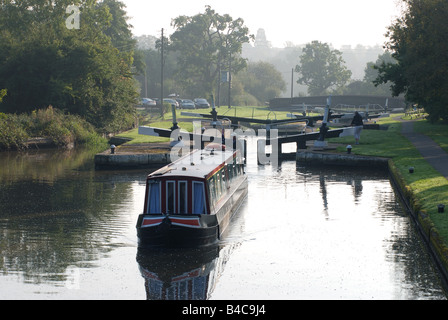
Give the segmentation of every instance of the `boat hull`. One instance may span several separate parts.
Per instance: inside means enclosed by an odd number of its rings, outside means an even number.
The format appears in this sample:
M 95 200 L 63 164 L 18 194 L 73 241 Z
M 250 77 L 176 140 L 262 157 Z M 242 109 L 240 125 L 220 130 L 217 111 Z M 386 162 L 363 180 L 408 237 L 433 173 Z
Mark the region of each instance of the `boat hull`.
M 217 243 L 217 242 L 227 229 L 233 216 L 247 195 L 248 189 L 247 177 L 245 177 L 239 181 L 240 183 L 232 188 L 233 190 L 217 209 L 215 213 L 208 215 L 175 215 L 153 214 L 141 214 L 137 221 L 137 229 L 138 243 L 140 248 L 161 246 L 172 247 L 189 247 L 209 245 Z
M 139 242 L 139 247 L 155 247 L 159 246 L 170 247 L 187 247 L 207 245 L 215 243 L 218 240 L 219 228 L 218 222 L 214 216 L 197 215 L 193 216 L 169 215 L 151 215 L 143 214 L 139 216 L 137 223 L 137 234 Z

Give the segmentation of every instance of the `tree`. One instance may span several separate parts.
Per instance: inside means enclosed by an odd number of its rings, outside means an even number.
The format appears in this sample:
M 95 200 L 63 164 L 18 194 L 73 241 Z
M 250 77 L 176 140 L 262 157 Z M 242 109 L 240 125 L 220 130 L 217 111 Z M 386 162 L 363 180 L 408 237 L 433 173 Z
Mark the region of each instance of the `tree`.
M 375 81 L 376 84 L 391 82 L 391 92 L 395 96 L 403 93 L 408 101 L 418 104 L 426 109 L 432 122 L 442 119 L 448 120 L 448 55 L 448 44 L 446 40 L 446 34 L 448 34 L 448 2 L 444 0 L 402 0 L 406 8 L 402 16 L 395 21 L 388 29 L 387 35 L 389 39 L 385 48 L 390 51 L 398 63 L 384 63 L 377 67 L 379 75 Z
M 364 70 L 364 77 L 362 81 L 358 80 L 357 81 L 353 81 L 344 88 L 344 94 L 351 95 L 369 95 L 386 96 L 390 95 L 390 84 L 385 84 L 375 85 L 376 78 L 378 77 L 378 68 L 384 63 L 396 64 L 396 61 L 392 57 L 390 53 L 386 51 L 381 56 L 380 54 L 375 62 L 368 62 Z
M 255 63 L 249 63 L 247 68 L 236 75 L 242 83 L 246 92 L 255 97 L 256 97 L 259 102 L 263 103 L 279 96 L 285 90 L 286 86 L 281 73 L 271 64 L 266 62 L 259 62 Z
M 331 50 L 328 44 L 317 41 L 314 41 L 306 45 L 300 58 L 300 64 L 296 66 L 295 70 L 299 75 L 298 83 L 308 85 L 308 93 L 311 95 L 319 95 L 328 94 L 327 90 L 333 87 L 343 87 L 349 80 L 351 76 L 351 71 L 347 69 L 342 58 L 342 53 L 337 50 Z
M 64 111 L 81 115 L 103 132 L 111 132 L 126 128 L 134 123 L 134 105 L 137 96 L 136 87 L 131 70 L 133 59 L 130 34 L 122 32 L 126 19 L 124 11 L 117 9 L 123 6 L 116 0 L 99 1 L 95 0 L 63 0 L 59 1 L 29 0 L 18 1 L 1 0 L 0 23 L 0 87 L 9 89 L 0 108 L 8 112 L 28 112 L 51 105 Z M 66 23 L 67 16 L 66 7 L 73 4 L 78 5 L 81 11 L 81 29 L 68 29 Z M 129 47 L 122 51 L 114 46 L 114 42 L 118 44 L 126 43 Z M 20 22 L 19 28 L 16 21 Z
M 241 58 L 242 43 L 248 42 L 252 36 L 247 35 L 249 31 L 241 18 L 234 20 L 229 14 L 221 15 L 217 14 L 210 6 L 206 6 L 205 13 L 196 15 L 191 17 L 185 16 L 180 16 L 174 19 L 172 24 L 176 30 L 170 37 L 171 44 L 169 50 L 179 52 L 178 59 L 178 77 L 182 84 L 186 92 L 193 96 L 203 96 L 207 97 L 214 93 L 214 89 L 217 85 L 218 77 L 220 70 L 230 70 L 233 74 L 246 67 L 246 60 Z
M 1 89 L 0 92 L 0 104 L 2 101 L 4 96 L 6 96 L 7 92 L 7 90 L 5 89 Z

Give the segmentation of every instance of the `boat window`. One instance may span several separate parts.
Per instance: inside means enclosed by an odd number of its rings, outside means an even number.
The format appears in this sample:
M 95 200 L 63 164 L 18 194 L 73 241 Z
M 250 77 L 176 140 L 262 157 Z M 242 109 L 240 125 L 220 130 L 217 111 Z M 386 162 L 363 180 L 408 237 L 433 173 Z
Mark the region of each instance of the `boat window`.
M 193 214 L 206 214 L 205 198 L 205 194 L 204 185 L 202 182 L 193 182 Z
M 230 188 L 229 178 L 228 173 L 228 168 L 226 165 L 223 169 L 222 174 L 223 174 L 222 178 L 223 184 L 223 188 L 227 189 Z
M 228 164 L 227 167 L 228 179 L 230 183 L 233 179 L 233 170 L 232 166 L 233 166 L 232 164 Z
M 216 179 L 217 196 L 218 200 L 221 197 L 222 193 L 222 184 L 221 177 L 221 173 L 220 171 L 215 175 Z
M 166 198 L 167 204 L 166 202 L 167 213 L 171 214 L 174 213 L 175 207 L 175 182 L 173 181 L 167 181 L 166 186 Z
M 148 183 L 149 192 L 148 190 L 148 205 L 147 212 L 150 214 L 157 214 L 161 213 L 160 200 L 160 182 L 156 182 L 150 181 Z
M 184 214 L 187 213 L 188 208 L 187 205 L 187 182 L 185 181 L 181 181 L 178 183 L 179 203 L 179 212 L 180 214 Z
M 208 182 L 210 190 L 210 194 L 212 203 L 214 203 L 217 196 L 216 194 L 216 190 L 215 181 L 214 177 L 211 177 Z

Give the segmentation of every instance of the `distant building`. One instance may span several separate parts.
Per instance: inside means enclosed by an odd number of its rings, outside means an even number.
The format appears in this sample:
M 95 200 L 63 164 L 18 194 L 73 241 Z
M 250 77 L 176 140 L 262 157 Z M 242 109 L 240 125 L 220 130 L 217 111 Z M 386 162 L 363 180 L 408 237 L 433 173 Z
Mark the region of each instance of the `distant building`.
M 256 47 L 260 47 L 271 48 L 272 46 L 270 41 L 267 41 L 266 35 L 264 29 L 258 29 L 257 34 L 255 38 L 254 46 Z

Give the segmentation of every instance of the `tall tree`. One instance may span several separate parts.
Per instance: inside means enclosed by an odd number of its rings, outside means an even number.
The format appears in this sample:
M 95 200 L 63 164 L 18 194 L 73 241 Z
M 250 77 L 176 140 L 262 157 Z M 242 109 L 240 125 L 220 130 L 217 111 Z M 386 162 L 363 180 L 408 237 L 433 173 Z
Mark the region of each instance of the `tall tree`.
M 116 131 L 133 124 L 134 105 L 137 94 L 132 72 L 132 49 L 122 52 L 114 46 L 114 41 L 129 41 L 129 34 L 119 33 L 113 29 L 114 23 L 122 27 L 125 20 L 124 11 L 112 10 L 108 5 L 120 7 L 119 1 L 111 0 L 100 2 L 96 0 L 63 0 L 59 1 L 33 0 L 14 1 L 10 0 L 0 0 L 0 43 L 0 87 L 8 89 L 8 93 L 0 108 L 8 112 L 27 112 L 40 108 L 45 108 L 50 105 L 68 112 L 82 115 L 90 122 L 105 132 Z M 67 7 L 74 4 L 80 8 L 80 28 L 71 29 L 67 27 Z M 20 21 L 20 29 L 16 23 Z
M 385 63 L 378 67 L 379 75 L 375 82 L 377 84 L 392 82 L 391 89 L 394 96 L 404 93 L 408 101 L 422 105 L 428 113 L 431 121 L 435 121 L 441 118 L 448 121 L 448 43 L 445 38 L 448 33 L 448 2 L 444 0 L 403 0 L 405 7 L 402 17 L 398 18 L 389 28 L 387 34 L 389 38 L 386 47 L 397 61 L 397 64 Z
M 249 31 L 241 18 L 233 20 L 231 16 L 227 14 L 223 15 L 217 14 L 210 6 L 206 6 L 205 13 L 196 15 L 191 17 L 185 16 L 180 16 L 174 19 L 172 23 L 176 30 L 170 37 L 171 43 L 170 49 L 181 53 L 178 58 L 178 68 L 179 78 L 187 92 L 191 95 L 196 96 L 208 96 L 213 93 L 217 83 L 220 70 L 230 70 L 233 74 L 246 67 L 246 60 L 241 57 L 242 44 L 250 40 Z
M 300 64 L 296 66 L 295 70 L 299 75 L 297 82 L 308 86 L 308 93 L 311 95 L 319 95 L 328 94 L 327 90 L 336 87 L 343 87 L 349 80 L 351 76 L 351 71 L 347 69 L 342 58 L 342 53 L 337 50 L 331 50 L 328 44 L 317 41 L 314 41 L 306 45 L 300 58 Z
M 272 64 L 265 62 L 259 62 L 255 63 L 249 63 L 247 68 L 239 73 L 237 75 L 243 85 L 246 92 L 257 98 L 258 102 L 264 105 L 264 102 L 271 100 L 271 99 L 279 97 L 282 92 L 286 89 L 286 84 L 281 74 Z
M 343 89 L 344 94 L 351 95 L 367 95 L 386 96 L 390 96 L 390 84 L 385 84 L 375 85 L 376 78 L 378 77 L 378 68 L 384 63 L 388 63 L 393 64 L 397 62 L 391 56 L 390 52 L 387 51 L 382 54 L 378 56 L 376 62 L 368 62 L 364 70 L 365 74 L 363 80 L 357 80 L 353 81 Z

